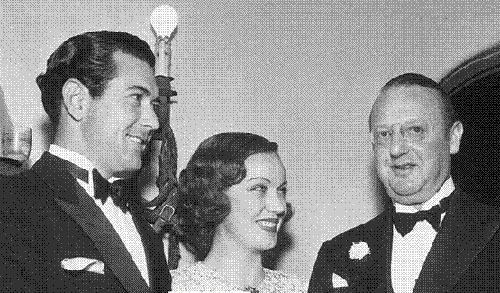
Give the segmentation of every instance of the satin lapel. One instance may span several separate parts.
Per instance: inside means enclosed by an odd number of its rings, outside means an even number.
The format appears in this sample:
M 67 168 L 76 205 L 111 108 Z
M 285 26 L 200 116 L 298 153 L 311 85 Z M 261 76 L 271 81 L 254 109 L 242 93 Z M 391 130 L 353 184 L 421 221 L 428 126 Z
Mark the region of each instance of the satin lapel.
M 393 233 L 391 212 L 387 210 L 379 216 L 380 220 L 377 225 L 370 228 L 370 233 L 372 238 L 371 242 L 376 244 L 374 246 L 375 255 L 374 255 L 377 260 L 378 275 L 382 284 L 373 292 L 385 292 L 392 293 L 393 291 L 391 281 L 391 269 L 392 247 L 392 239 Z
M 151 226 L 141 214 L 141 210 L 137 204 L 132 204 L 130 209 L 133 216 L 134 223 L 140 234 L 146 255 L 151 291 L 160 293 L 161 292 L 167 292 L 171 290 L 171 276 L 169 272 L 164 250 L 164 247 L 162 239 L 162 235 L 155 233 Z
M 350 260 L 357 268 L 353 271 L 354 275 L 351 275 L 356 292 L 393 292 L 391 284 L 390 271 L 392 244 L 392 223 L 389 211 L 385 211 L 375 219 L 362 226 L 354 237 L 354 242 L 362 241 L 368 243 L 370 251 L 365 262 Z
M 384 243 L 383 250 L 385 254 L 384 259 L 385 282 L 386 286 L 386 290 L 385 292 L 389 293 L 393 293 L 394 291 L 392 287 L 391 270 L 392 256 L 393 236 L 393 232 L 392 215 L 390 211 L 385 211 L 386 215 L 384 221 L 385 221 L 384 230 Z
M 451 196 L 450 210 L 445 216 L 440 230 L 437 234 L 430 251 L 423 265 L 421 272 L 414 288 L 414 292 L 445 292 L 453 288 L 457 281 L 477 255 L 491 239 L 500 226 L 500 209 L 480 203 L 473 199 L 467 196 L 460 190 L 456 189 Z
M 125 247 L 119 236 L 103 213 L 97 206 L 94 201 L 68 172 L 61 168 L 64 164 L 61 163 L 62 160 L 48 153 L 44 153 L 41 159 L 33 166 L 33 170 L 41 180 L 51 187 L 54 191 L 55 200 L 59 206 L 79 224 L 87 235 L 92 239 L 104 259 L 104 263 L 109 267 L 120 281 L 124 288 L 129 292 L 147 292 L 149 289 L 146 283 L 142 277 L 130 254 Z

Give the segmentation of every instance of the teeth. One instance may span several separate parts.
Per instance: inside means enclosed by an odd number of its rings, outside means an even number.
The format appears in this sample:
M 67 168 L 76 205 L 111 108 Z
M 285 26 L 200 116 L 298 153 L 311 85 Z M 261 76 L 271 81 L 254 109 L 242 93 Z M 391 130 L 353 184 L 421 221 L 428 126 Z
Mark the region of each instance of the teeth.
M 275 223 L 268 221 L 260 221 L 259 224 L 260 225 L 267 227 L 275 227 L 277 226 L 276 223 Z
M 143 144 L 143 142 L 140 138 L 132 136 L 129 136 L 129 139 L 139 144 Z

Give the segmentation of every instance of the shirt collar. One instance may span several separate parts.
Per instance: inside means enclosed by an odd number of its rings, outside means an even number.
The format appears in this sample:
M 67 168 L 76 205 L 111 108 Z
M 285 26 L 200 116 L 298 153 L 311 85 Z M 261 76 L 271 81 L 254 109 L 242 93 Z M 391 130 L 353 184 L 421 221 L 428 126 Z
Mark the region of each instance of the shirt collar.
M 454 191 L 455 187 L 453 180 L 452 180 L 451 175 L 443 184 L 440 189 L 435 195 L 425 202 L 417 207 L 415 206 L 409 206 L 400 204 L 395 202 L 394 204 L 396 212 L 411 213 L 415 213 L 421 210 L 430 210 L 434 206 L 438 204 L 443 198 L 447 197 Z
M 95 168 L 93 164 L 84 156 L 80 154 L 55 144 L 51 144 L 49 148 L 49 152 L 53 155 L 65 160 L 69 161 L 73 163 L 79 167 L 88 171 L 91 177 L 94 167 Z M 111 183 L 122 178 L 112 177 L 106 180 Z
M 51 144 L 49 148 L 49 153 L 58 157 L 64 160 L 70 161 L 72 163 L 83 169 L 88 170 L 91 175 L 94 168 L 93 164 L 84 156 L 80 154 L 57 145 L 53 144 Z

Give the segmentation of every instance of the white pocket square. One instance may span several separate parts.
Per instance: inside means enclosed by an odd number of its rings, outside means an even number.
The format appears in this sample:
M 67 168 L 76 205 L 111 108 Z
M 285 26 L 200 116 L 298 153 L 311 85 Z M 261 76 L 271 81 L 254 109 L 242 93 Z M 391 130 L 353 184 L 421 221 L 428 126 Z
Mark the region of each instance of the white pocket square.
M 71 271 L 79 271 L 83 270 L 100 274 L 104 274 L 104 262 L 94 259 L 87 258 L 83 257 L 76 257 L 74 258 L 66 258 L 61 261 L 61 268 Z
M 334 273 L 332 275 L 332 282 L 333 288 L 349 287 L 348 286 L 348 284 L 346 280 Z

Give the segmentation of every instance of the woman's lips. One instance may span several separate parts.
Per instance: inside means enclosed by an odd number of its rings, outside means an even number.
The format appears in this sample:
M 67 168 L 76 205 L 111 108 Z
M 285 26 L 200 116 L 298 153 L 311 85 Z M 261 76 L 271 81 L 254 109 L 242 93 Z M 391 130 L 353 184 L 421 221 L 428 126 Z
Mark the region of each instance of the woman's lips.
M 262 220 L 258 220 L 257 222 L 260 228 L 266 231 L 272 232 L 276 232 L 279 221 L 278 219 L 260 219 Z

